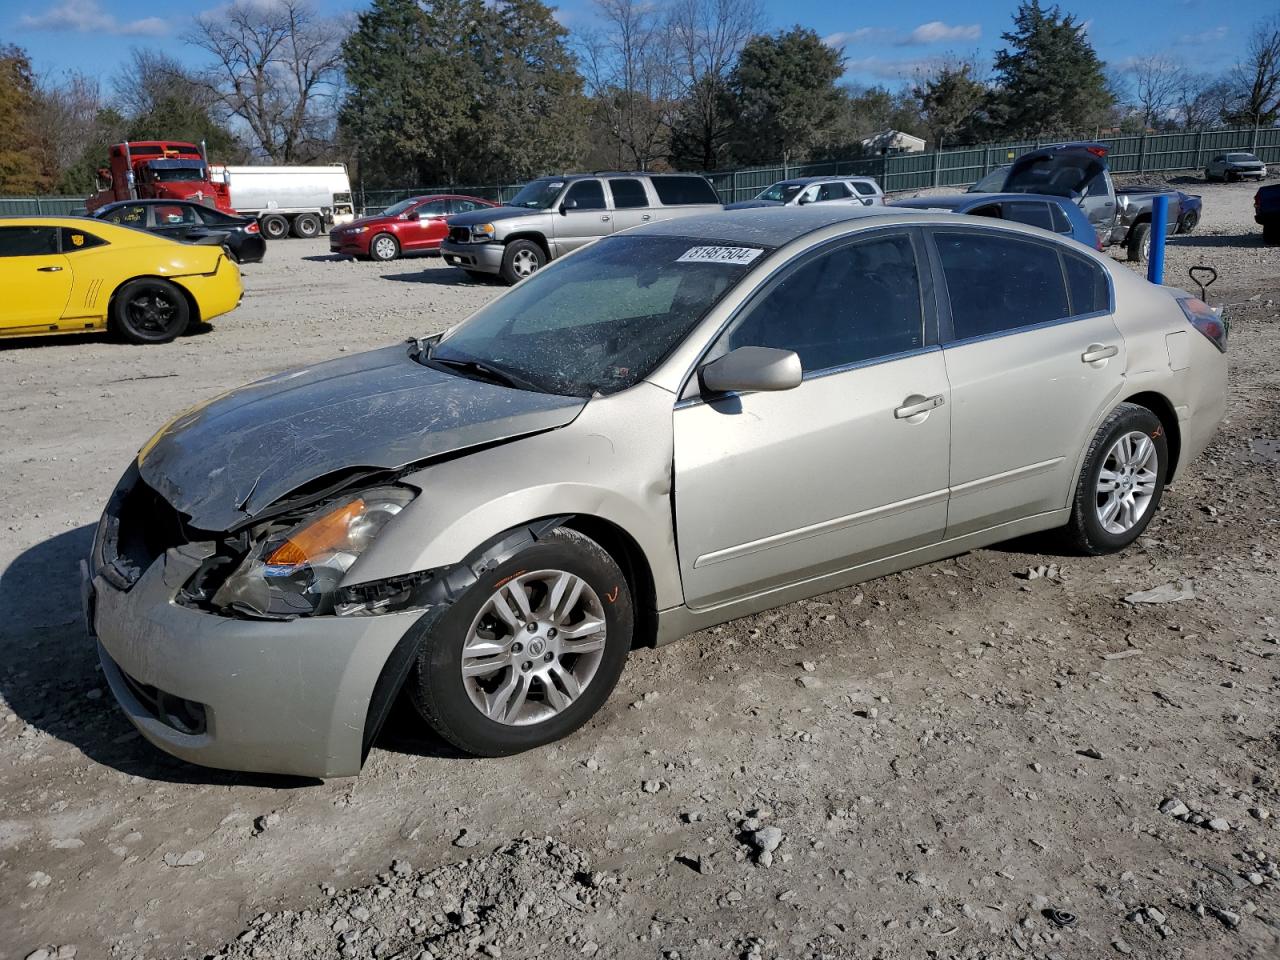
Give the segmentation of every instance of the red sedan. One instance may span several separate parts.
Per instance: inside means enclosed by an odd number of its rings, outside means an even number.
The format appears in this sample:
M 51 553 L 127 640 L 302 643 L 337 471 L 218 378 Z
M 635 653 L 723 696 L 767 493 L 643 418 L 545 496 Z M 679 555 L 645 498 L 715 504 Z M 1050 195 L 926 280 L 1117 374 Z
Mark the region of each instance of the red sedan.
M 332 229 L 330 233 L 331 252 L 384 261 L 392 260 L 404 254 L 435 251 L 448 234 L 447 217 L 498 205 L 485 199 L 455 195 L 429 195 L 406 199 L 373 216 L 363 217 Z

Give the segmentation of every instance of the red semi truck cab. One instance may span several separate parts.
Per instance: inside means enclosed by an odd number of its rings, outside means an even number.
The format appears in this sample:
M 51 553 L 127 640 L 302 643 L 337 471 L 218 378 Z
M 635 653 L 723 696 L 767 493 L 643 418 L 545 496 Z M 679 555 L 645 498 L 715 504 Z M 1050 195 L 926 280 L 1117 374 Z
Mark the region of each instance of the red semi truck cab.
M 98 208 L 114 201 L 140 198 L 183 199 L 206 203 L 228 213 L 235 213 L 231 206 L 228 186 L 224 183 L 216 183 L 211 180 L 207 161 L 202 148 L 193 143 L 174 141 L 132 141 L 111 146 L 109 152 L 109 167 L 98 170 L 100 190 L 86 201 L 86 209 L 91 213 Z

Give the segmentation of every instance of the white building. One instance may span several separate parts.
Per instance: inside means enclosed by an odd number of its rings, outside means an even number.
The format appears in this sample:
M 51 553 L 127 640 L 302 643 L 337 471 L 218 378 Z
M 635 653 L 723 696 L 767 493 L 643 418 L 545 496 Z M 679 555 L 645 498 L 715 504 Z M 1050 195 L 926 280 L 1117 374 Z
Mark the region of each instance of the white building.
M 889 129 L 877 133 L 860 141 L 864 152 L 884 156 L 908 153 L 923 152 L 925 147 L 925 140 L 921 138 L 900 131 Z

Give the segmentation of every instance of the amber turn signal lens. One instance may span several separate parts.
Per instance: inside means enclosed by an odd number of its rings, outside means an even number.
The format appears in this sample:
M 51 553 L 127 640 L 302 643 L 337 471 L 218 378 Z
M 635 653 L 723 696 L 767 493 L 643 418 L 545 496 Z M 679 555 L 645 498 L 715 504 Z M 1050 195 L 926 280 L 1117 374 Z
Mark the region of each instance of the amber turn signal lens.
M 358 498 L 336 508 L 295 533 L 267 557 L 265 562 L 272 566 L 296 567 L 346 546 L 348 542 L 351 523 L 364 513 L 365 505 L 364 500 Z

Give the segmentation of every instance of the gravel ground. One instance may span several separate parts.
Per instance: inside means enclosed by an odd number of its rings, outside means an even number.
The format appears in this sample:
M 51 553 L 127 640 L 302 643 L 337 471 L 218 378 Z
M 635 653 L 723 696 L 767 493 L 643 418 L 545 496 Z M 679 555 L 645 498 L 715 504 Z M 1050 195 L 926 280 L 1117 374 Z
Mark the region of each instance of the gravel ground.
M 1201 230 L 1170 245 L 1169 280 L 1202 261 L 1223 275 L 1209 299 L 1231 305 L 1233 378 L 1227 419 L 1215 444 L 1168 495 L 1145 537 L 1121 557 L 1063 557 L 1046 538 L 1005 544 L 709 630 L 661 651 L 638 651 L 601 717 L 567 742 L 520 757 L 480 761 L 458 758 L 399 709 L 357 779 L 314 783 L 203 770 L 167 758 L 141 741 L 111 703 L 80 623 L 76 566 L 104 500 L 135 449 L 162 423 L 187 405 L 276 370 L 442 328 L 496 294 L 430 259 L 375 265 L 331 261 L 322 241 L 272 243 L 266 264 L 246 267 L 245 304 L 210 330 L 165 347 L 133 348 L 90 337 L 0 344 L 0 479 L 0 931 L 0 957 L 619 957 L 624 958 L 1275 957 L 1280 949 L 1280 642 L 1278 470 L 1280 466 L 1280 248 L 1262 247 L 1247 185 L 1179 185 L 1206 198 Z M 1180 600 L 1143 604 L 1124 598 L 1169 583 Z M 1074 924 L 1056 925 L 1051 910 L 1075 914 Z

